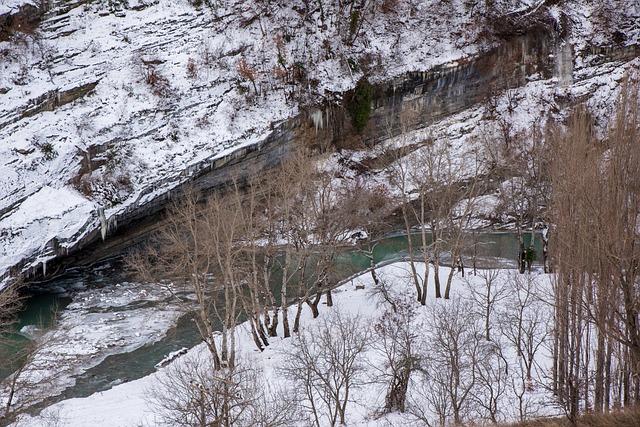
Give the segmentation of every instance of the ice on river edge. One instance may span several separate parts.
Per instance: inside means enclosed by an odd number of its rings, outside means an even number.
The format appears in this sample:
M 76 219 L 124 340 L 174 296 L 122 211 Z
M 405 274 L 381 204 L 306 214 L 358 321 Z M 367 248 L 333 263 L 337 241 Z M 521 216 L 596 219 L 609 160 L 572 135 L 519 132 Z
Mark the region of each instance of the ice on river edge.
M 72 291 L 73 301 L 61 312 L 56 328 L 46 333 L 33 325 L 25 326 L 21 333 L 29 338 L 39 338 L 43 344 L 41 349 L 37 352 L 32 365 L 27 373 L 30 378 L 41 379 L 42 396 L 54 396 L 60 393 L 66 388 L 74 385 L 77 377 L 81 376 L 86 370 L 99 364 L 109 355 L 129 352 L 162 339 L 170 328 L 175 325 L 180 313 L 170 302 L 172 295 L 167 289 L 156 284 L 145 285 L 137 283 L 122 282 L 107 288 L 90 288 Z
M 166 368 L 159 368 L 157 372 L 141 379 L 117 385 L 111 389 L 80 399 L 70 399 L 56 404 L 46 409 L 41 416 L 23 419 L 30 427 L 46 426 L 47 416 L 53 414 L 63 423 L 71 425 L 91 425 L 95 427 L 106 427 L 140 425 L 159 425 L 158 410 L 150 405 L 149 390 L 158 390 L 159 380 L 167 374 Z M 384 307 L 376 304 L 368 290 L 373 285 L 369 273 L 352 279 L 335 291 L 333 308 L 322 308 L 319 319 L 313 320 L 309 310 L 304 310 L 302 320 L 303 334 L 312 328 L 314 323 L 336 310 L 361 315 L 371 324 L 381 315 Z M 272 338 L 264 352 L 257 351 L 250 335 L 249 326 L 245 323 L 237 329 L 237 344 L 243 359 L 256 367 L 263 373 L 266 383 L 271 385 L 280 384 L 287 381 L 275 371 L 296 344 L 295 338 L 283 339 L 281 329 L 278 337 Z M 381 425 L 405 425 L 410 422 L 406 414 L 393 413 L 380 419 L 373 417 L 384 401 L 385 387 L 372 384 L 355 392 L 353 402 L 349 404 L 348 420 L 350 425 L 362 427 Z M 560 415 L 560 409 L 553 404 L 553 397 L 545 385 L 545 374 L 551 366 L 551 356 L 549 350 L 543 346 L 536 356 L 537 369 L 531 382 L 527 384 L 526 403 L 530 416 Z M 433 278 L 431 273 L 431 283 L 427 307 L 416 306 L 419 313 L 418 322 L 438 305 L 456 304 L 469 297 L 469 289 L 460 275 L 455 275 L 452 290 L 452 300 L 436 300 L 433 296 Z M 399 262 L 380 268 L 377 273 L 391 284 L 393 290 L 411 295 L 412 290 L 407 276 L 409 267 L 404 263 Z M 516 419 L 517 398 L 508 391 L 503 406 L 505 419 L 510 420 Z M 530 277 L 537 282 L 540 296 L 550 289 L 549 276 L 535 271 Z M 185 358 L 197 358 L 207 354 L 203 344 L 192 349 L 171 363 L 184 363 Z M 519 369 L 518 358 L 513 350 L 504 352 L 514 370 Z M 515 270 L 500 270 L 500 280 L 508 280 Z M 550 305 L 537 305 L 538 312 L 550 316 Z M 473 285 L 481 287 L 482 278 L 472 276 L 468 278 Z M 443 267 L 440 271 L 441 280 L 445 280 L 449 269 Z M 498 318 L 493 318 L 493 330 L 498 330 Z M 368 360 L 375 361 L 378 355 L 367 353 Z

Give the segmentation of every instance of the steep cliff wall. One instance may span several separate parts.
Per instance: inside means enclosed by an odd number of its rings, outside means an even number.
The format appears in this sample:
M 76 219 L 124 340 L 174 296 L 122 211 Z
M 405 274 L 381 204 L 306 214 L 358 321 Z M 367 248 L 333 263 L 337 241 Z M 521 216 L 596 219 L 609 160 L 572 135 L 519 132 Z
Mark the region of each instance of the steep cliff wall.
M 296 117 L 279 124 L 267 135 L 221 156 L 216 155 L 148 188 L 123 210 L 109 218 L 104 218 L 98 212 L 82 231 L 83 235 L 72 248 L 61 244 L 55 239 L 46 245 L 48 255 L 54 258 L 46 263 L 49 275 L 71 265 L 86 265 L 117 254 L 146 239 L 163 224 L 162 214 L 170 203 L 192 190 L 206 194 L 226 186 L 232 177 L 241 177 L 276 166 L 296 143 L 323 146 L 329 144 L 342 145 L 351 140 L 361 144 L 373 145 L 405 132 L 423 127 L 483 102 L 497 93 L 522 86 L 533 80 L 554 80 L 558 86 L 574 83 L 573 52 L 551 34 L 537 32 L 515 37 L 497 48 L 475 59 L 438 67 L 428 72 L 410 73 L 389 83 L 376 85 L 371 118 L 362 135 L 353 132 L 348 114 L 343 106 L 333 103 L 303 112 Z M 582 54 L 591 62 L 601 63 L 610 61 L 625 62 L 640 56 L 640 49 L 636 46 L 612 48 L 595 48 Z M 44 264 L 37 264 L 25 274 L 30 279 L 42 278 Z

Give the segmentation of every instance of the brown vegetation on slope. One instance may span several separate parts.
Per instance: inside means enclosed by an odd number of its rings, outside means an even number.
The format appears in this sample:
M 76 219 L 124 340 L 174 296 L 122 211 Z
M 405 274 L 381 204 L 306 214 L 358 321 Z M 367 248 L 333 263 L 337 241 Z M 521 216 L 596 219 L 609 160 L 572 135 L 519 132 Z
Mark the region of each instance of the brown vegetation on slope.
M 640 407 L 628 407 L 626 409 L 605 414 L 588 414 L 580 417 L 577 421 L 577 426 L 582 427 L 635 427 L 640 425 Z M 553 418 L 551 419 L 540 419 L 512 424 L 505 425 L 504 427 L 568 427 L 572 425 L 569 419 L 565 418 Z

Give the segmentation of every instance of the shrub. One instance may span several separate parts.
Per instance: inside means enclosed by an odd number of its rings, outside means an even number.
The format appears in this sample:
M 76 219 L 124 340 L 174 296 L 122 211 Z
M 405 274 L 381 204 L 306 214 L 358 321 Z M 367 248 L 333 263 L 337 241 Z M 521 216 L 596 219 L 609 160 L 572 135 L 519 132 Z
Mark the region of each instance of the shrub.
M 50 142 L 46 141 L 34 140 L 33 144 L 42 154 L 44 159 L 48 161 L 53 160 L 58 154 L 56 150 L 54 145 Z
M 357 133 L 362 133 L 366 126 L 371 113 L 371 105 L 373 97 L 373 88 L 365 76 L 358 81 L 351 98 L 348 104 L 347 108 L 352 119 L 353 126 Z
M 144 79 L 147 84 L 151 87 L 152 93 L 159 97 L 167 97 L 171 94 L 171 89 L 170 84 L 167 78 L 160 74 L 153 65 L 147 65 L 146 68 L 143 68 Z
M 192 78 L 190 79 L 196 78 L 198 74 L 197 71 L 197 66 L 195 60 L 192 58 L 188 58 L 187 65 L 187 77 Z

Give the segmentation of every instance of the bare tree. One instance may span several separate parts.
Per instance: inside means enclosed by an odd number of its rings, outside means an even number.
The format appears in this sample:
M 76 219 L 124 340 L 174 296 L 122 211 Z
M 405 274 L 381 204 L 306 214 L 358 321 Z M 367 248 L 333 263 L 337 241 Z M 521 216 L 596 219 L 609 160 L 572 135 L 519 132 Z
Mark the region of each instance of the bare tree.
M 472 311 L 469 303 L 462 300 L 453 300 L 451 303 L 436 305 L 428 317 L 428 327 L 431 332 L 426 344 L 430 350 L 423 366 L 420 386 L 415 389 L 408 411 L 423 422 L 430 422 L 422 406 L 426 404 L 429 409 L 438 416 L 439 425 L 445 425 L 452 417 L 455 424 L 461 424 L 471 411 L 472 401 L 472 392 L 477 385 L 478 367 L 482 339 L 473 316 L 468 315 Z
M 550 186 L 550 166 L 551 158 L 548 145 L 543 143 L 543 131 L 539 123 L 534 123 L 529 133 L 518 134 L 512 138 L 509 144 L 505 144 L 501 158 L 503 162 L 500 166 L 502 172 L 507 178 L 502 184 L 498 193 L 499 203 L 497 210 L 505 215 L 514 222 L 518 238 L 518 261 L 520 272 L 524 273 L 529 261 L 529 268 L 535 245 L 535 232 L 538 222 L 542 222 L 546 231 L 543 237 L 545 243 L 548 239 L 548 232 L 546 207 L 549 203 L 551 193 Z M 525 247 L 524 238 L 524 226 L 529 226 L 531 230 L 531 237 L 529 247 Z M 544 250 L 543 262 L 546 268 L 548 250 Z
M 57 377 L 50 372 L 49 352 L 52 346 L 59 345 L 64 339 L 64 331 L 45 331 L 42 325 L 43 334 L 26 341 L 11 337 L 18 332 L 13 329 L 17 309 L 21 307 L 23 297 L 18 289 L 18 285 L 14 284 L 5 289 L 4 293 L 0 293 L 1 317 L 3 328 L 0 332 L 2 339 L 0 343 L 0 354 L 1 358 L 0 371 L 10 371 L 9 375 L 0 379 L 0 425 L 6 425 L 18 419 L 33 406 L 46 400 L 47 396 L 42 392 L 55 383 Z
M 407 155 L 412 151 L 407 148 L 395 151 L 393 158 L 389 163 L 388 171 L 390 182 L 400 194 L 401 211 L 405 231 L 407 235 L 408 251 L 408 261 L 411 272 L 411 279 L 416 291 L 416 299 L 421 302 L 426 300 L 429 271 L 429 257 L 427 249 L 427 230 L 425 221 L 426 217 L 424 198 L 421 199 L 420 209 L 416 210 L 412 205 L 412 196 L 413 190 L 411 180 L 412 163 Z M 418 222 L 420 226 L 420 235 L 422 242 L 422 262 L 424 262 L 424 273 L 419 275 L 417 265 L 417 249 L 414 244 L 412 232 L 413 231 L 414 215 L 417 212 L 423 215 L 418 215 Z M 436 296 L 440 297 L 439 287 L 436 284 Z
M 468 164 L 467 156 L 462 160 L 456 160 L 452 157 L 447 141 L 428 139 L 417 147 L 411 147 L 395 152 L 399 159 L 389 164 L 390 180 L 401 195 L 402 214 L 409 245 L 409 263 L 418 301 L 425 306 L 430 268 L 429 264 L 433 265 L 435 292 L 435 298 L 449 298 L 453 275 L 457 268 L 463 273 L 461 254 L 464 246 L 463 236 L 474 207 L 475 200 L 481 189 L 480 182 L 481 176 L 478 162 L 472 165 Z M 449 251 L 450 257 L 449 264 L 451 268 L 443 295 L 439 272 L 445 251 Z M 417 225 L 420 242 L 417 246 L 412 237 L 413 225 Z M 417 259 L 425 265 L 424 273 L 420 275 L 416 266 Z
M 287 352 L 285 364 L 281 371 L 283 375 L 292 380 L 299 388 L 306 404 L 306 409 L 313 419 L 313 424 L 319 426 L 325 424 L 320 420 L 325 419 L 332 426 L 346 423 L 347 405 L 353 397 L 354 391 L 363 385 L 365 380 L 364 373 L 365 369 L 364 352 L 368 347 L 371 333 L 366 324 L 360 317 L 351 315 L 336 310 L 325 316 L 305 333 L 297 336 L 293 343 L 294 347 Z
M 417 314 L 412 302 L 399 295 L 393 302 L 382 314 L 374 326 L 374 334 L 372 347 L 382 356 L 385 363 L 381 366 L 373 366 L 378 371 L 377 380 L 383 383 L 387 388 L 385 399 L 385 404 L 383 412 L 405 412 L 408 389 L 412 375 L 420 368 L 422 356 L 419 339 L 423 325 L 417 321 Z
M 477 369 L 477 383 L 472 392 L 472 397 L 477 413 L 480 418 L 488 419 L 494 424 L 504 420 L 504 403 L 508 388 L 509 372 L 509 364 L 502 350 L 501 343 L 497 342 L 486 342 L 480 344 L 480 348 Z
M 3 370 L 12 370 L 17 369 L 13 374 L 8 377 L 0 380 L 0 389 L 3 397 L 0 401 L 2 407 L 0 420 L 6 420 L 7 422 L 15 417 L 17 411 L 14 407 L 14 397 L 19 388 L 18 382 L 20 377 L 20 373 L 28 365 L 25 363 L 14 363 L 21 359 L 24 360 L 27 355 L 31 352 L 29 348 L 22 354 L 10 357 L 10 352 L 12 352 L 12 344 L 8 339 L 11 333 L 15 333 L 14 326 L 17 322 L 17 314 L 22 306 L 23 298 L 20 293 L 20 287 L 19 283 L 13 283 L 0 291 L 0 335 L 3 339 L 0 345 L 0 354 L 3 362 L 0 366 Z
M 557 265 L 555 333 L 554 340 L 554 390 L 565 405 L 569 418 L 575 423 L 581 406 L 590 406 L 588 399 L 593 389 L 595 411 L 600 412 L 609 407 L 610 395 L 622 405 L 631 405 L 640 401 L 640 381 L 638 377 L 640 362 L 640 329 L 638 325 L 638 269 L 640 254 L 637 243 L 640 202 L 638 177 L 640 173 L 639 141 L 640 123 L 638 84 L 626 78 L 622 85 L 614 116 L 603 138 L 598 138 L 592 119 L 585 107 L 578 107 L 569 120 L 566 129 L 554 128 L 549 137 L 554 151 L 553 186 L 553 221 L 557 238 L 552 241 Z M 595 364 L 599 373 L 591 380 L 588 366 L 592 362 L 588 350 L 595 335 Z
M 365 183 L 363 179 L 358 177 L 342 189 L 344 193 L 341 198 L 343 204 L 344 226 L 358 231 L 351 237 L 356 237 L 359 250 L 369 259 L 369 270 L 375 286 L 379 284 L 380 280 L 376 272 L 374 255 L 374 251 L 379 242 L 379 238 L 392 229 L 388 219 L 392 212 L 391 198 L 386 188 L 382 185 L 370 186 Z
M 239 315 L 248 304 L 243 304 L 246 288 L 257 283 L 257 275 L 263 271 L 263 266 L 257 265 L 255 248 L 251 239 L 257 237 L 253 228 L 256 224 L 254 217 L 257 207 L 254 199 L 247 196 L 236 179 L 225 194 L 214 194 L 202 204 L 195 194 L 191 194 L 175 208 L 167 220 L 168 225 L 159 231 L 156 244 L 145 253 L 132 256 L 130 262 L 145 280 L 169 279 L 176 284 L 173 288 L 177 299 L 185 302 L 184 306 L 194 320 L 200 334 L 212 357 L 214 369 L 219 370 L 226 366 L 232 367 L 235 359 L 235 328 Z M 258 347 L 268 343 L 254 335 Z M 220 341 L 217 338 L 217 329 L 221 329 Z M 254 321 L 254 332 L 260 326 Z M 250 318 L 255 314 L 249 310 Z
M 495 322 L 494 314 L 501 302 L 507 298 L 508 290 L 503 281 L 499 279 L 499 271 L 495 269 L 480 270 L 479 276 L 483 279 L 481 283 L 474 279 L 465 278 L 465 283 L 470 293 L 470 296 L 478 316 L 484 320 L 485 340 L 491 341 L 490 331 L 492 326 Z
M 479 165 L 476 158 L 473 164 L 469 164 L 464 160 L 472 156 L 466 156 L 456 161 L 451 155 L 450 150 L 446 141 L 438 141 L 429 145 L 418 153 L 418 164 L 423 166 L 415 172 L 414 181 L 420 187 L 420 214 L 421 220 L 425 219 L 425 209 L 430 228 L 432 241 L 427 247 L 430 252 L 434 268 L 434 278 L 436 289 L 436 298 L 440 293 L 439 265 L 442 261 L 442 255 L 444 251 L 448 251 L 450 256 L 449 263 L 450 268 L 444 293 L 444 299 L 449 299 L 453 275 L 457 267 L 464 275 L 461 255 L 464 243 L 463 235 L 480 189 L 479 180 L 481 179 Z
M 323 291 L 326 296 L 326 303 L 329 307 L 333 305 L 332 296 L 332 290 L 336 267 L 335 260 L 344 247 L 351 244 L 351 228 L 348 223 L 354 220 L 346 218 L 344 210 L 345 200 L 351 196 L 344 192 L 340 186 L 334 179 L 331 173 L 326 171 L 318 171 L 314 176 L 310 188 L 313 192 L 310 205 L 314 223 L 312 232 L 315 242 L 314 246 L 316 262 L 315 270 L 317 287 L 316 296 L 308 302 L 315 318 L 318 314 L 318 307 Z
M 532 374 L 538 351 L 546 343 L 549 326 L 547 323 L 549 318 L 549 307 L 542 298 L 538 282 L 533 275 L 522 276 L 511 274 L 509 280 L 513 286 L 510 290 L 509 298 L 500 309 L 500 327 L 502 334 L 516 351 L 517 355 L 521 360 L 525 369 L 525 377 L 528 382 L 532 382 Z
M 278 265 L 282 275 L 281 284 L 281 309 L 284 338 L 291 337 L 291 328 L 288 316 L 288 306 L 290 286 L 297 284 L 296 292 L 298 297 L 297 312 L 294 322 L 294 332 L 298 331 L 301 312 L 307 289 L 305 280 L 307 261 L 311 252 L 311 242 L 309 241 L 310 223 L 304 190 L 311 173 L 310 160 L 307 154 L 300 150 L 291 155 L 273 175 L 269 178 L 273 189 L 273 194 L 268 200 L 268 208 L 271 213 L 272 222 L 268 225 L 274 230 L 266 235 L 271 239 L 277 239 L 281 241 L 272 243 L 278 247 L 279 252 L 273 261 Z M 269 334 L 275 337 L 278 311 L 277 307 L 274 311 L 275 320 Z
M 194 351 L 175 361 L 158 374 L 156 384 L 147 391 L 149 404 L 156 409 L 161 420 L 168 425 L 176 425 L 206 427 L 213 426 L 280 426 L 291 425 L 300 420 L 297 402 L 289 398 L 284 398 L 283 393 L 278 390 L 271 390 L 260 371 L 243 360 L 238 360 L 234 368 L 215 371 L 209 353 Z
M 21 286 L 20 282 L 13 282 L 0 291 L 0 333 L 6 333 L 12 330 L 13 326 L 17 323 L 17 315 L 22 306 L 24 301 L 24 297 L 20 292 Z

